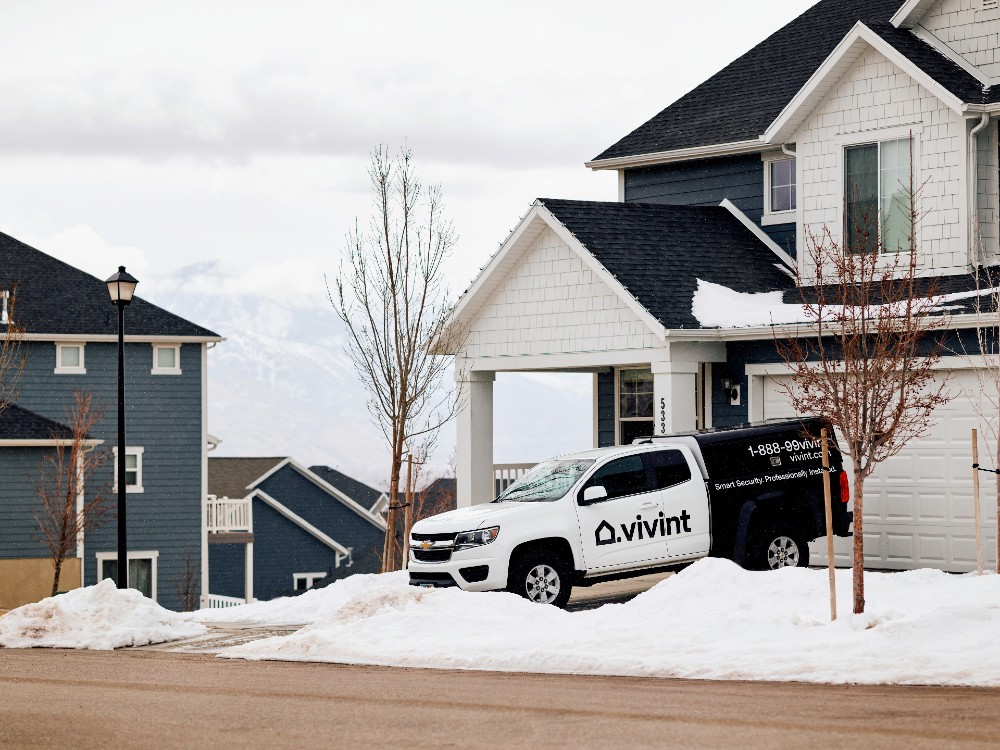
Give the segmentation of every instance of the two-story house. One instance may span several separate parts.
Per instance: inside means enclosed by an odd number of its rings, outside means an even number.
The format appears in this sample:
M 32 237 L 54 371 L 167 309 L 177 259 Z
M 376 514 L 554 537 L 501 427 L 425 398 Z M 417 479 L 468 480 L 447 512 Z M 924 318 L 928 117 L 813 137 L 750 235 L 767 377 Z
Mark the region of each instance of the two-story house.
M 0 292 L 17 289 L 13 321 L 25 332 L 21 349 L 25 362 L 17 404 L 0 414 L 0 607 L 8 608 L 49 595 L 53 569 L 46 548 L 35 539 L 36 492 L 45 453 L 67 433 L 64 426 L 74 402 L 74 390 L 91 393 L 106 414 L 89 435 L 95 449 L 117 450 L 117 313 L 103 281 L 0 233 Z M 208 592 L 208 551 L 204 499 L 207 493 L 207 350 L 221 340 L 217 334 L 136 297 L 126 311 L 125 380 L 127 411 L 126 481 L 130 584 L 166 607 L 180 609 L 184 592 L 201 597 Z M 63 571 L 60 590 L 92 584 L 109 575 L 117 562 L 117 525 L 113 517 L 107 524 L 83 533 Z M 89 498 L 99 491 L 109 497 L 112 513 L 116 507 L 116 461 L 110 460 L 82 491 Z M 0 326 L 0 335 L 6 334 L 6 320 Z
M 903 235 L 886 208 L 908 198 L 899 192 L 912 170 L 919 194 L 918 259 L 920 276 L 940 278 L 945 291 L 953 293 L 948 321 L 953 354 L 942 362 L 941 378 L 949 378 L 955 399 L 938 410 L 931 434 L 882 466 L 866 485 L 865 528 L 868 565 L 892 569 L 929 565 L 961 571 L 975 566 L 970 448 L 978 386 L 972 296 L 974 267 L 998 263 L 1000 228 L 997 119 L 1000 111 L 1000 5 L 991 0 L 823 0 L 590 161 L 588 168 L 617 172 L 618 201 L 601 202 L 537 199 L 459 302 L 451 323 L 467 334 L 456 361 L 462 408 L 458 418 L 458 503 L 463 506 L 491 498 L 494 488 L 492 390 L 497 373 L 538 370 L 593 373 L 595 447 L 630 442 L 633 437 L 791 415 L 785 389 L 790 373 L 774 349 L 772 319 L 758 312 L 762 301 L 797 303 L 793 270 L 808 276 L 806 238 L 825 229 L 855 252 L 845 227 L 862 206 L 876 207 L 886 249 Z M 995 534 L 995 511 L 987 509 L 986 536 Z

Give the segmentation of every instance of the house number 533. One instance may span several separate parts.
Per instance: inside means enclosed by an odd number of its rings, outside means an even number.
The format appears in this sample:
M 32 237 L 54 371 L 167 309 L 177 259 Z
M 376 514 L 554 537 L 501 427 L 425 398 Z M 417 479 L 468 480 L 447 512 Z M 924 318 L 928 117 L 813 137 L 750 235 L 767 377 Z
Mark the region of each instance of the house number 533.
M 659 405 L 659 434 L 666 434 L 666 402 L 665 397 L 661 397 Z

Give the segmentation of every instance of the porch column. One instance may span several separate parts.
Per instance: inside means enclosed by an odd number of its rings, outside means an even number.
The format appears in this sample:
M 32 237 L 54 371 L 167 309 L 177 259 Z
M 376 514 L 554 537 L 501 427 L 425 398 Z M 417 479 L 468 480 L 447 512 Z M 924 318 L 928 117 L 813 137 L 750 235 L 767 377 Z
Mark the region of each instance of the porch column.
M 495 372 L 463 371 L 456 369 L 456 380 L 459 409 L 457 416 L 456 477 L 458 507 L 468 507 L 475 503 L 491 502 L 495 495 L 493 460 L 493 386 L 495 379 Z
M 696 429 L 696 409 L 695 400 L 698 363 L 684 361 L 652 362 L 654 401 L 654 434 L 667 434 L 690 431 Z
M 254 599 L 253 584 L 253 579 L 254 575 L 253 568 L 253 543 L 249 542 L 245 544 L 245 588 L 244 597 L 247 603 L 251 603 Z

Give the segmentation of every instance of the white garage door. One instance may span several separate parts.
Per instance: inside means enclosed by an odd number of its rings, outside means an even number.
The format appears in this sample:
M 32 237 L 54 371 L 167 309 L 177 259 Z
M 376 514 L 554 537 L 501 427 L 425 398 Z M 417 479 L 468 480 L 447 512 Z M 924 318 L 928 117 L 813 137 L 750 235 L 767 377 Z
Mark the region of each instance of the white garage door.
M 935 567 L 951 571 L 967 571 L 976 567 L 971 470 L 971 428 L 980 428 L 980 464 L 992 468 L 993 445 L 985 445 L 988 437 L 972 407 L 969 395 L 978 393 L 979 387 L 975 372 L 958 369 L 947 374 L 953 400 L 937 409 L 928 436 L 912 442 L 898 455 L 885 462 L 865 483 L 864 526 L 866 566 L 888 569 Z M 983 541 L 986 565 L 993 566 L 995 558 L 996 518 L 996 475 L 981 473 L 981 498 L 983 514 Z M 787 397 L 788 376 L 757 376 L 754 385 L 763 390 L 764 418 L 795 416 Z M 850 539 L 837 539 L 835 557 L 838 564 L 850 564 Z M 824 543 L 811 545 L 814 562 L 826 562 Z

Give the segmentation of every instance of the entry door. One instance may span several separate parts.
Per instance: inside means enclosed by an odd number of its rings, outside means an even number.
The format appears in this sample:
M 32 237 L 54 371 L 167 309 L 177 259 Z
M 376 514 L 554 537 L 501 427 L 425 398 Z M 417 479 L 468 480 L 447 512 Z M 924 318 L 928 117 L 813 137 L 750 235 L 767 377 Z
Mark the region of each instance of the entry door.
M 633 567 L 666 559 L 665 545 L 659 533 L 660 494 L 650 487 L 642 455 L 632 455 L 614 459 L 599 467 L 577 493 L 577 511 L 585 563 L 587 571 Z M 607 499 L 587 505 L 581 505 L 583 490 L 591 486 L 603 486 L 609 495 Z

